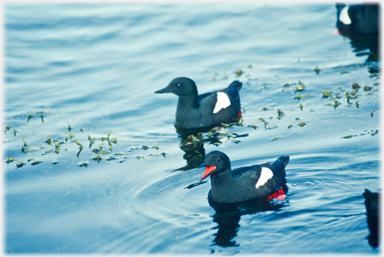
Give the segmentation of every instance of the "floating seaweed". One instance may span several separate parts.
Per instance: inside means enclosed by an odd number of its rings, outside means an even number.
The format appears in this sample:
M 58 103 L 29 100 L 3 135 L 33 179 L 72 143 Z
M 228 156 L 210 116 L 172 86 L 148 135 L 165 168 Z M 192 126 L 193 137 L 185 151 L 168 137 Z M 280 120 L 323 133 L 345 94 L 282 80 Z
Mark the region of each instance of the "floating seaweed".
M 45 155 L 46 154 L 53 151 L 53 149 L 50 149 L 46 151 L 45 152 L 45 153 L 41 155 Z
M 78 159 L 81 152 L 83 149 L 83 145 L 81 144 L 76 140 L 75 139 L 75 143 L 79 146 L 79 150 L 77 154 Z
M 370 135 L 373 136 L 379 133 L 377 132 L 380 130 L 375 130 L 374 132 L 372 129 Z M 372 133 L 372 131 L 373 131 L 373 132 Z
M 349 139 L 353 137 L 356 137 L 358 135 L 349 135 L 341 137 L 341 139 Z
M 258 119 L 264 123 L 264 128 L 267 129 L 267 127 L 266 127 L 268 123 L 269 122 L 263 119 L 264 118 L 260 118 Z
M 119 162 L 122 163 L 124 160 L 130 158 L 127 156 L 123 156 L 125 157 L 121 157 Z
M 19 168 L 20 168 L 26 163 L 22 162 L 18 162 L 17 164 L 16 162 L 16 167 Z
M 108 157 L 107 160 L 108 161 L 117 159 L 112 155 Z
M 5 135 L 7 131 L 10 130 L 10 125 L 8 124 L 4 126 L 4 129 Z
M 332 100 L 335 102 L 333 104 L 331 103 L 326 104 L 326 106 L 333 106 L 335 110 L 340 104 L 340 102 L 336 100 Z
M 305 84 L 300 81 L 299 80 L 298 84 L 299 86 L 293 88 L 295 88 L 295 92 L 300 92 L 305 90 L 306 86 Z
M 295 98 L 293 99 L 298 99 L 299 100 L 303 98 L 312 97 L 316 96 L 314 95 L 300 95 L 297 91 L 297 95 L 293 97 Z
M 284 116 L 284 112 L 278 108 L 277 107 L 277 112 L 278 114 L 277 119 L 279 119 L 279 120 Z
M 351 98 L 349 93 L 347 90 L 346 93 L 347 103 L 351 105 L 353 103 L 350 103 L 350 98 Z
M 307 124 L 304 122 L 300 122 L 298 125 L 301 127 L 305 126 Z
M 43 161 L 36 160 L 34 161 L 33 162 L 32 160 L 31 165 L 36 165 L 42 162 Z
M 42 122 L 43 124 L 44 122 L 44 115 L 42 111 L 41 111 L 40 115 Z
M 85 161 L 78 164 L 80 165 L 78 166 L 83 167 L 87 167 L 89 164 L 90 163 Z
M 322 91 L 323 97 L 321 98 L 325 98 L 332 97 L 332 93 L 334 92 L 330 91 Z
M 359 89 L 360 87 L 361 86 L 357 83 L 353 83 L 352 86 L 353 89 Z
M 11 162 L 15 161 L 15 158 L 12 158 L 6 157 L 6 162 L 7 164 Z
M 90 142 L 89 146 L 89 150 L 91 147 L 94 143 L 94 140 L 96 139 L 91 138 L 90 135 L 86 135 L 88 136 L 89 143 Z
M 76 140 L 75 139 L 75 143 L 81 148 L 83 148 L 83 145 Z
M 283 137 L 279 136 L 276 136 L 276 137 L 271 138 L 271 141 L 274 141 Z
M 98 155 L 91 157 L 91 158 L 99 163 L 102 159 L 103 158 L 99 155 Z
M 317 68 L 319 67 L 317 65 L 316 68 L 313 70 L 317 73 L 315 74 L 319 74 L 321 70 L 322 69 Z
M 29 122 L 31 118 L 35 116 L 34 114 L 28 114 L 27 124 Z

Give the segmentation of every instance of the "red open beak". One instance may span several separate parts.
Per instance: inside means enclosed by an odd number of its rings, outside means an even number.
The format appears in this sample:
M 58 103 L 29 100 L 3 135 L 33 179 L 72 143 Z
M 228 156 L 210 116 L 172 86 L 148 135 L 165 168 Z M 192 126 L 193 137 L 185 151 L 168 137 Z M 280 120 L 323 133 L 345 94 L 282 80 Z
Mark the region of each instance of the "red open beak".
M 205 172 L 200 180 L 201 181 L 209 175 L 210 175 L 211 172 L 216 169 L 216 166 L 210 165 L 211 166 L 206 166 Z

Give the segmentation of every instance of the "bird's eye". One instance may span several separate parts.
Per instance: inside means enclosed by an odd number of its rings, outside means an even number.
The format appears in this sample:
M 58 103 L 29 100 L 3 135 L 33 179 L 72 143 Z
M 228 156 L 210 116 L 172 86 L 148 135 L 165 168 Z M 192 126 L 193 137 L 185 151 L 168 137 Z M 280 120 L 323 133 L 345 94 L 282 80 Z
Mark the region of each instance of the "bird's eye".
M 182 85 L 178 84 L 177 83 L 177 87 L 180 87 Z
M 217 159 L 217 163 L 221 162 L 220 161 L 220 159 Z

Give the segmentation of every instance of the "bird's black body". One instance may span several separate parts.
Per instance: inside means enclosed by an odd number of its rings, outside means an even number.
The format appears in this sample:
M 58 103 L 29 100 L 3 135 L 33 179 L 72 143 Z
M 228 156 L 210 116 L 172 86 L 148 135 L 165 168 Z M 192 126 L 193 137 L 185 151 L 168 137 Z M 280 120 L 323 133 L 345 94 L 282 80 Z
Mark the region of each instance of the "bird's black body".
M 380 21 L 379 16 L 380 12 L 379 11 L 380 5 L 376 3 L 369 3 L 348 5 L 341 3 L 336 3 L 337 13 L 337 21 L 336 25 L 341 34 L 370 34 L 377 33 L 379 30 Z

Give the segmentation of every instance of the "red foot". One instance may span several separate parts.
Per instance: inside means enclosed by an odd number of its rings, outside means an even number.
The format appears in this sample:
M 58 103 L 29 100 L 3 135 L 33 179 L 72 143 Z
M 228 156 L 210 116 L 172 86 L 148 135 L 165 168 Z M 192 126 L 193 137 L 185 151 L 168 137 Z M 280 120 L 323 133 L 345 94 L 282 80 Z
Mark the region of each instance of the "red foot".
M 281 187 L 279 190 L 275 192 L 271 195 L 268 197 L 267 201 L 269 201 L 273 199 L 282 200 L 284 200 L 286 197 L 286 195 L 283 189 Z
M 236 116 L 241 117 L 242 115 L 241 110 L 240 108 L 238 115 Z

